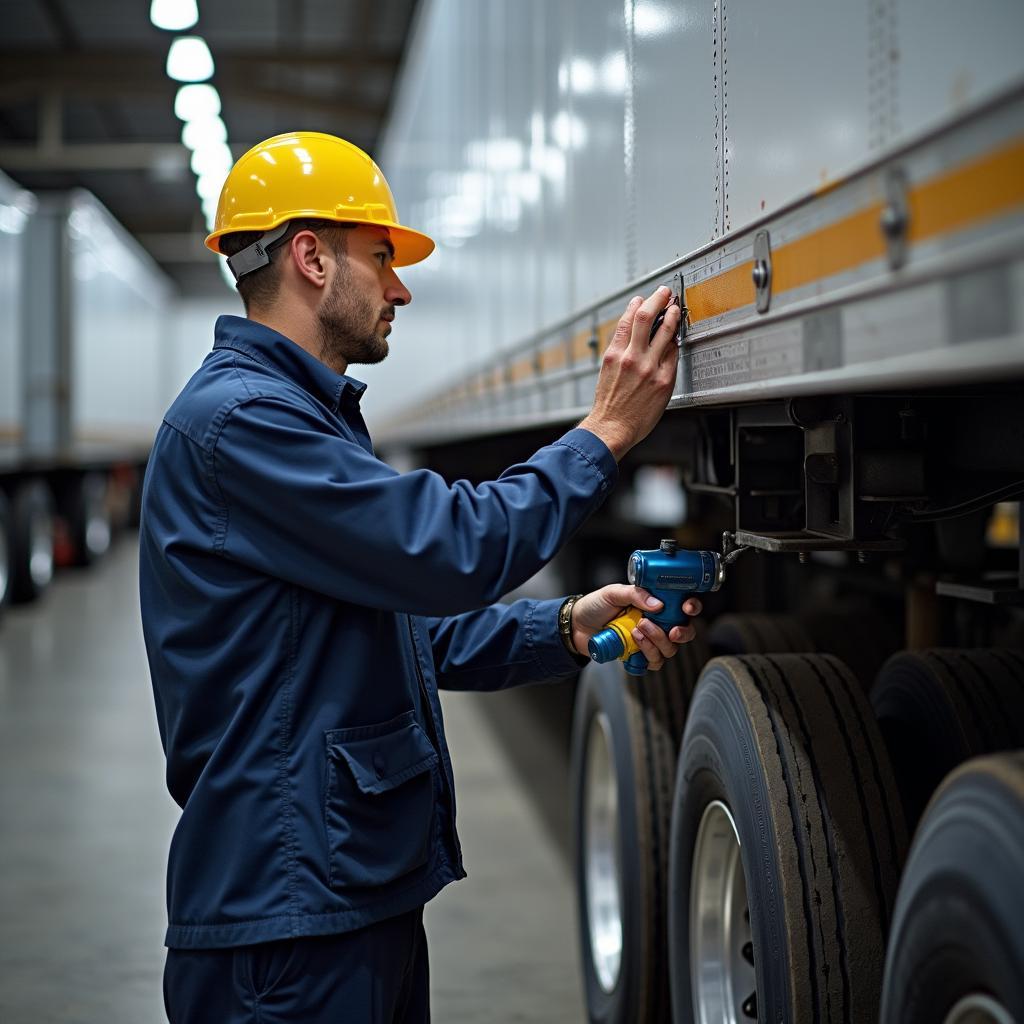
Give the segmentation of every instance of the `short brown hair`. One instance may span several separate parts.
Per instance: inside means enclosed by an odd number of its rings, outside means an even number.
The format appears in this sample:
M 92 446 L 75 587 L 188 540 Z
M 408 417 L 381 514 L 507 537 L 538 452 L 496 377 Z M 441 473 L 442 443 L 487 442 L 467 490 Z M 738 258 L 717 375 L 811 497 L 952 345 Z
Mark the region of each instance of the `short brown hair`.
M 275 302 L 280 286 L 280 271 L 279 252 L 288 246 L 287 242 L 271 250 L 271 263 L 242 277 L 236 284 L 237 291 L 242 299 L 246 313 L 253 305 L 264 308 Z M 320 219 L 302 219 L 301 229 L 309 229 L 327 242 L 337 257 L 347 253 L 347 241 L 346 232 L 357 225 Z M 258 231 L 228 233 L 220 238 L 220 249 L 225 256 L 233 256 L 259 240 L 266 232 Z

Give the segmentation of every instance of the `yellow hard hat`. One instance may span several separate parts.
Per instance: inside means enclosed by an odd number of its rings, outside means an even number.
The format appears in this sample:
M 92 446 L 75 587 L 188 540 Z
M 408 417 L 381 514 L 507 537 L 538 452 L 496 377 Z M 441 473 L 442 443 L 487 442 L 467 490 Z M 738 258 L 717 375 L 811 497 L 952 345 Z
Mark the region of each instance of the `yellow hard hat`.
M 234 164 L 221 190 L 214 227 L 204 244 L 215 252 L 221 253 L 219 238 L 234 232 L 266 231 L 282 226 L 273 239 L 261 239 L 265 246 L 284 233 L 286 222 L 305 217 L 386 227 L 395 250 L 394 266 L 405 266 L 424 260 L 434 249 L 435 243 L 425 235 L 400 224 L 392 192 L 380 170 L 368 154 L 352 144 L 335 136 L 314 132 L 294 132 L 276 136 L 254 146 Z

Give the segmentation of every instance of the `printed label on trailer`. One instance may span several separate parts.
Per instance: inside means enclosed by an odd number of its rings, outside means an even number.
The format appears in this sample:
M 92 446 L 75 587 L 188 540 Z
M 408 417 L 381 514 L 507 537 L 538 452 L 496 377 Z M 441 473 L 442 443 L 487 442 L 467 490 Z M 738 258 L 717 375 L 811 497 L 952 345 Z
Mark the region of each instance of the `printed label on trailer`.
M 684 360 L 691 391 L 703 391 L 737 384 L 798 374 L 804 370 L 804 348 L 801 324 L 785 324 L 772 331 L 753 337 L 740 337 L 730 341 L 703 345 L 685 353 Z

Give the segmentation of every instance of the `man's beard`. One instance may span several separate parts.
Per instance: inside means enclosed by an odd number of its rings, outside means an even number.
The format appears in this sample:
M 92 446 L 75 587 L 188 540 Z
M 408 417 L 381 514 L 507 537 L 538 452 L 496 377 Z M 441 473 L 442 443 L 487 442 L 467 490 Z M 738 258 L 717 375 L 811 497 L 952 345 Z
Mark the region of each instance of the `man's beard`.
M 351 274 L 346 257 L 340 256 L 339 269 L 330 294 L 324 300 L 317 313 L 317 331 L 320 348 L 320 360 L 334 369 L 353 364 L 372 364 L 381 362 L 388 355 L 389 347 L 385 337 L 378 333 L 377 325 L 384 310 L 378 308 L 353 287 Z

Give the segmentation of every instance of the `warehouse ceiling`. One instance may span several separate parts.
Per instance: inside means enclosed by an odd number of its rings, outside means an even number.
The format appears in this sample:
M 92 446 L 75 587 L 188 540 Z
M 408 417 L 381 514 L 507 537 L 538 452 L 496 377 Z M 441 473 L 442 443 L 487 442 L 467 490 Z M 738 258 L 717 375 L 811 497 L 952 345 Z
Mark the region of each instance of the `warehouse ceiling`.
M 178 85 L 165 72 L 166 53 L 175 34 L 155 28 L 149 20 L 150 0 L 0 0 L 0 169 L 24 187 L 36 190 L 82 186 L 97 196 L 189 294 L 224 289 L 216 258 L 201 246 L 206 227 L 173 104 Z M 261 139 L 297 128 L 340 134 L 373 153 L 383 127 L 417 0 L 199 0 L 199 23 L 186 33 L 204 37 L 216 62 L 212 83 L 220 93 L 231 149 L 236 158 Z

